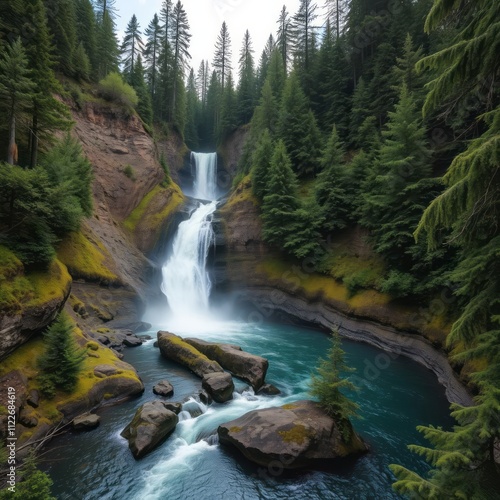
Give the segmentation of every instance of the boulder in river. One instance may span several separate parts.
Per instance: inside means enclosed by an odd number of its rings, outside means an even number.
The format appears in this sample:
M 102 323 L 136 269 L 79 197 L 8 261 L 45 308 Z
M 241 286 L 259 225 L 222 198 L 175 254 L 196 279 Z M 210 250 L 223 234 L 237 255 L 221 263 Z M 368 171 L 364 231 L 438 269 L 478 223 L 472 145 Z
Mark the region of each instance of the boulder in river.
M 136 459 L 141 458 L 150 452 L 169 436 L 174 430 L 178 422 L 178 417 L 176 413 L 167 409 L 161 401 L 156 400 L 146 403 L 137 410 L 131 423 L 122 431 L 121 435 L 128 440 L 130 449 Z
M 265 384 L 257 391 L 256 395 L 262 395 L 273 396 L 281 394 L 281 391 L 275 386 L 271 384 Z
M 153 392 L 154 394 L 166 397 L 171 397 L 174 393 L 174 389 L 172 385 L 169 381 L 165 380 L 163 380 L 156 384 L 153 388 Z
M 78 431 L 83 430 L 90 430 L 95 428 L 99 426 L 100 421 L 100 417 L 95 414 L 88 413 L 77 417 L 73 421 L 73 428 Z
M 218 431 L 220 443 L 234 446 L 249 460 L 260 465 L 267 466 L 273 463 L 280 463 L 284 469 L 294 469 L 313 466 L 326 461 L 341 458 L 366 452 L 368 448 L 361 438 L 352 430 L 351 437 L 347 443 L 343 438 L 337 422 L 327 415 L 316 402 L 304 400 L 280 407 L 254 410 L 239 418 L 219 426 Z
M 251 384 L 256 392 L 264 383 L 268 367 L 268 360 L 241 350 L 238 346 L 227 344 L 209 342 L 193 338 L 186 338 L 185 342 L 189 344 L 209 358 L 216 361 L 225 369 L 229 371 L 235 376 Z
M 176 362 L 188 368 L 201 378 L 208 373 L 223 372 L 222 368 L 217 362 L 210 359 L 204 354 L 178 336 L 168 332 L 158 331 L 158 342 L 161 354 L 168 359 Z
M 233 398 L 234 384 L 231 375 L 226 372 L 221 373 L 210 373 L 205 375 L 202 380 L 202 386 L 213 399 L 215 401 L 219 403 L 227 402 Z

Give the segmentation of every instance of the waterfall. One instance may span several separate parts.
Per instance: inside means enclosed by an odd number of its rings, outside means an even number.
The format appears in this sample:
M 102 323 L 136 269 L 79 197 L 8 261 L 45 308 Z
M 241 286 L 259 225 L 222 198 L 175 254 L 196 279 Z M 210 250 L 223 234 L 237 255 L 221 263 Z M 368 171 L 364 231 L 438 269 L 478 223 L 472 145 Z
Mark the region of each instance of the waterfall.
M 209 250 L 214 240 L 214 235 L 212 227 L 212 215 L 216 209 L 217 184 L 216 180 L 217 170 L 217 153 L 204 154 L 200 153 L 192 153 L 192 161 L 195 167 L 194 198 L 202 200 L 206 200 L 210 203 L 200 203 L 189 219 L 181 223 L 174 238 L 172 252 L 162 269 L 163 279 L 161 289 L 166 296 L 173 316 L 180 321 L 189 321 L 194 316 L 201 316 L 208 311 L 208 304 L 211 287 L 210 279 L 206 269 L 206 262 Z

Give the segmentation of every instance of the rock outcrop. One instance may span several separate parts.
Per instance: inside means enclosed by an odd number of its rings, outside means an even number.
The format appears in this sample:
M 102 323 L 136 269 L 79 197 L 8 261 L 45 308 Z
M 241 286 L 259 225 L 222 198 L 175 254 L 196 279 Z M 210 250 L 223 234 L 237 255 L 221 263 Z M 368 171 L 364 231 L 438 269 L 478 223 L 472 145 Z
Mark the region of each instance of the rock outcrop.
M 153 388 L 153 393 L 157 395 L 165 397 L 169 397 L 173 396 L 174 392 L 174 388 L 170 382 L 166 380 L 163 380 L 156 384 Z
M 223 372 L 222 367 L 215 361 L 213 361 L 203 354 L 190 344 L 186 342 L 180 337 L 168 332 L 158 331 L 158 340 L 160 352 L 165 358 L 178 363 L 186 367 L 201 378 L 208 373 Z
M 121 435 L 128 440 L 130 449 L 136 459 L 141 458 L 158 446 L 162 442 L 173 432 L 178 422 L 178 416 L 173 411 L 167 410 L 161 401 L 152 401 L 145 404 L 139 408 L 130 424 L 122 431 Z
M 219 403 L 227 402 L 233 398 L 234 384 L 231 375 L 228 373 L 224 372 L 222 373 L 211 373 L 204 375 L 202 382 L 202 386 L 213 399 L 215 401 Z
M 268 367 L 268 360 L 241 350 L 238 346 L 227 344 L 209 342 L 193 338 L 186 338 L 185 342 L 189 344 L 204 354 L 209 358 L 216 361 L 225 369 L 229 371 L 235 376 L 244 380 L 251 384 L 255 391 L 259 390 L 264 383 Z
M 219 443 L 236 447 L 246 458 L 259 465 L 267 466 L 273 463 L 281 464 L 284 469 L 294 469 L 324 464 L 325 461 L 342 458 L 366 452 L 368 448 L 361 438 L 352 430 L 351 436 L 348 442 L 343 439 L 338 424 L 323 411 L 316 402 L 305 400 L 279 407 L 252 411 L 239 418 L 218 427 Z
M 100 422 L 100 417 L 95 414 L 88 413 L 77 417 L 73 421 L 73 429 L 77 431 L 92 430 L 99 426 Z

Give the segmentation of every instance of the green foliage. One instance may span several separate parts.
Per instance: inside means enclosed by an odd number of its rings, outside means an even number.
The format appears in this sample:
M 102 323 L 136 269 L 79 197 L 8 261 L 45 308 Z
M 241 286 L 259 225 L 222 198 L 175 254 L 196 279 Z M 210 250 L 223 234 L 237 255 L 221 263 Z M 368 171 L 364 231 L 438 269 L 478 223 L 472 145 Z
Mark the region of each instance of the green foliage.
M 164 172 L 164 179 L 162 183 L 162 187 L 166 187 L 171 184 L 171 176 L 169 167 L 164 154 L 163 155 L 163 151 L 160 155 L 160 160 L 159 158 L 161 168 Z
M 18 469 L 18 473 L 23 479 L 15 485 L 15 493 L 5 489 L 0 491 L 0 500 L 57 500 L 51 493 L 51 487 L 53 483 L 50 476 L 38 469 L 34 455 L 30 455 Z
M 345 354 L 341 346 L 340 336 L 337 330 L 333 330 L 331 338 L 331 346 L 328 351 L 326 359 L 321 359 L 316 374 L 312 375 L 310 392 L 312 396 L 318 398 L 320 404 L 329 415 L 336 420 L 342 432 L 343 437 L 345 441 L 349 440 L 352 430 L 349 419 L 358 416 L 359 406 L 343 393 L 346 391 L 355 391 L 359 389 L 347 378 L 345 378 L 345 373 L 351 373 L 355 370 L 347 365 L 345 361 Z
M 99 82 L 99 90 L 100 94 L 104 99 L 129 107 L 135 107 L 138 103 L 138 99 L 137 94 L 131 86 L 123 81 L 122 77 L 117 73 L 109 73 L 106 77 Z
M 142 36 L 136 15 L 134 14 L 128 24 L 124 36 L 121 48 L 122 61 L 124 72 L 129 83 L 133 85 L 133 78 L 135 66 L 137 59 L 144 49 L 144 45 L 141 36 Z
M 274 147 L 268 129 L 265 129 L 262 134 L 252 156 L 252 187 L 253 193 L 261 202 L 268 192 L 267 186 L 268 184 L 268 179 L 272 156 L 274 151 Z
M 71 319 L 67 314 L 63 312 L 59 315 L 57 319 L 48 329 L 44 336 L 44 341 L 46 348 L 45 352 L 38 360 L 39 366 L 43 373 L 40 377 L 42 384 L 41 389 L 47 397 L 53 397 L 56 389 L 60 389 L 66 392 L 72 392 L 76 386 L 83 362 L 86 357 L 86 349 L 79 348 L 73 336 L 73 332 L 75 327 Z
M 89 216 L 92 214 L 92 181 L 93 178 L 92 167 L 90 163 L 83 154 L 81 144 L 68 133 L 64 138 L 57 142 L 55 146 L 43 155 L 41 163 L 53 186 L 61 186 L 69 200 L 70 204 L 80 207 L 82 215 Z
M 107 9 L 98 20 L 97 29 L 97 52 L 98 70 L 97 72 L 99 80 L 105 78 L 109 73 L 118 71 L 119 49 L 115 31 L 115 25 L 110 13 L 110 9 Z M 111 0 L 104 0 L 104 1 L 109 3 Z
M 90 79 L 91 71 L 91 65 L 90 60 L 88 56 L 82 43 L 80 43 L 77 47 L 74 52 L 74 74 L 77 79 L 81 81 Z
M 135 172 L 133 168 L 130 164 L 128 164 L 123 168 L 123 172 L 126 176 L 127 177 L 133 181 L 135 181 Z
M 315 191 L 316 200 L 321 210 L 321 214 L 323 221 L 322 227 L 325 231 L 329 232 L 346 227 L 348 221 L 351 208 L 346 192 L 347 176 L 347 171 L 344 162 L 344 158 L 345 152 L 339 138 L 336 127 L 333 127 L 332 133 L 327 143 L 322 157 L 320 161 L 322 169 L 318 176 Z
M 381 287 L 381 291 L 390 295 L 393 297 L 398 298 L 415 295 L 415 291 L 418 285 L 416 278 L 411 275 L 412 274 L 392 269 L 387 276 L 382 282 Z

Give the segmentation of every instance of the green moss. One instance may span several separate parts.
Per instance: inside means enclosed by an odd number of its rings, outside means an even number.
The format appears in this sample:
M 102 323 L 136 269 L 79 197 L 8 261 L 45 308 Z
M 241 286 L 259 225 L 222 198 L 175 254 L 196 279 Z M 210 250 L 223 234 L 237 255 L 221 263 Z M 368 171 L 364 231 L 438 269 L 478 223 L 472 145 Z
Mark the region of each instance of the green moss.
M 58 257 L 67 267 L 74 278 L 82 278 L 91 281 L 110 282 L 114 282 L 118 281 L 118 277 L 106 267 L 105 262 L 112 261 L 110 254 L 100 242 L 92 241 L 85 235 L 82 232 L 74 233 L 67 235 L 58 247 L 57 252 Z
M 47 271 L 38 272 L 27 275 L 27 278 L 31 285 L 34 291 L 34 296 L 26 305 L 29 307 L 34 307 L 42 305 L 50 301 L 55 299 L 63 301 L 70 287 L 72 279 L 65 265 L 56 259 L 52 262 Z
M 244 177 L 235 189 L 230 197 L 228 201 L 225 205 L 222 210 L 227 211 L 231 210 L 236 205 L 243 202 L 248 201 L 252 202 L 255 206 L 259 205 L 257 198 L 253 194 L 252 190 L 252 186 L 251 175 L 249 174 Z
M 160 228 L 163 222 L 169 218 L 180 206 L 184 201 L 184 196 L 178 186 L 172 182 L 166 189 L 158 185 L 146 195 L 141 202 L 128 217 L 123 224 L 126 229 L 134 234 L 138 226 L 152 228 Z M 163 209 L 159 211 L 151 210 L 151 207 L 157 197 L 161 197 L 165 198 L 170 196 L 170 201 L 165 205 Z
M 290 403 L 283 405 L 282 408 L 288 410 L 292 410 L 297 408 L 297 405 L 294 403 Z
M 300 424 L 294 425 L 291 429 L 284 431 L 278 431 L 279 434 L 282 438 L 284 442 L 302 444 L 303 442 L 311 437 L 311 433 L 307 430 L 305 426 Z
M 100 328 L 95 331 L 98 333 L 99 333 L 103 334 L 111 332 L 112 331 L 108 328 Z
M 244 429 L 241 427 L 237 426 L 233 426 L 229 428 L 229 431 L 232 433 L 238 433 L 242 431 Z
M 18 313 L 22 308 L 22 303 L 28 300 L 35 294 L 29 282 L 24 276 L 24 269 L 21 262 L 14 253 L 5 247 L 0 246 L 0 311 L 7 313 Z

